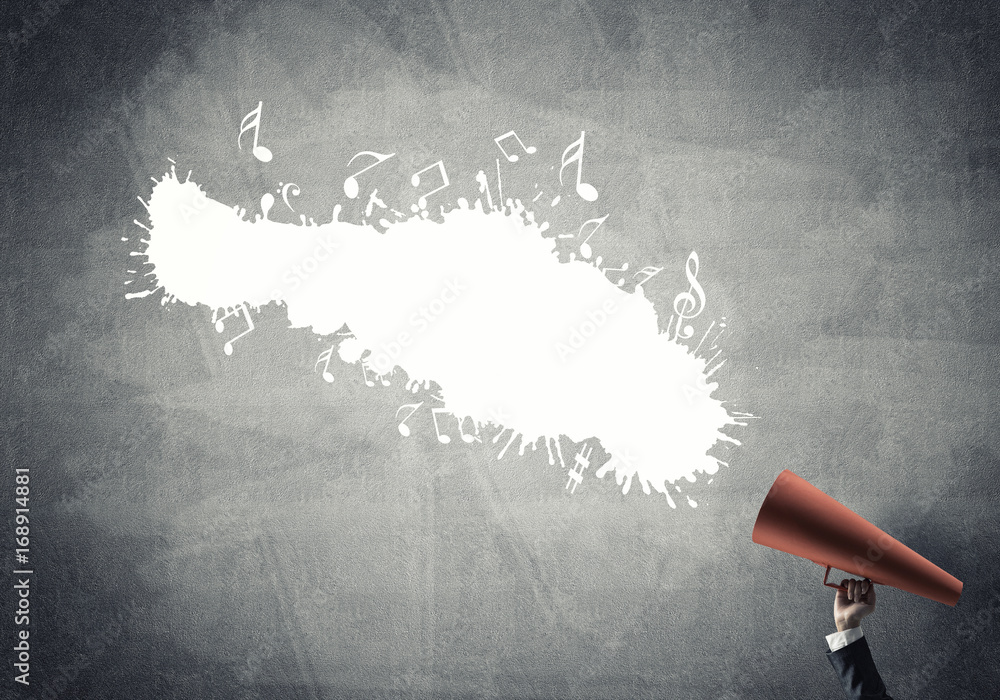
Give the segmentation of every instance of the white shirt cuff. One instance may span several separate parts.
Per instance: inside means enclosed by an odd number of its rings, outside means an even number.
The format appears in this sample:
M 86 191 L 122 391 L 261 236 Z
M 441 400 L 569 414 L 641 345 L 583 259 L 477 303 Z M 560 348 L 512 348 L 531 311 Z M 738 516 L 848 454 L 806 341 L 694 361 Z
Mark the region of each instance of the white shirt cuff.
M 830 634 L 825 637 L 831 652 L 836 651 L 863 637 L 863 632 L 860 627 L 856 627 Z

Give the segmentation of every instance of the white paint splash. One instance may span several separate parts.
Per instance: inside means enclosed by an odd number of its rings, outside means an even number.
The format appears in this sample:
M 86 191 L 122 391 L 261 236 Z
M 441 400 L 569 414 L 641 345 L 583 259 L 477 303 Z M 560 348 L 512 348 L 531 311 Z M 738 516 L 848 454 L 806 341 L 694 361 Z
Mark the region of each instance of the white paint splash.
M 357 362 L 383 376 L 402 370 L 413 383 L 435 381 L 444 403 L 432 413 L 439 435 L 458 435 L 470 419 L 477 429 L 491 423 L 512 431 L 505 450 L 520 435 L 519 454 L 542 439 L 553 440 L 561 462 L 560 435 L 578 443 L 595 437 L 612 457 L 597 473 L 598 478 L 613 469 L 624 493 L 637 477 L 644 491 L 667 493 L 667 485 L 683 477 L 693 482 L 697 472 L 716 473 L 720 462 L 706 453 L 720 440 L 739 443 L 722 432 L 726 425 L 739 424 L 712 394 L 719 385 L 708 382 L 707 362 L 658 328 L 657 314 L 639 286 L 632 294 L 618 288 L 590 263 L 558 261 L 554 243 L 519 205 L 509 212 L 486 210 L 463 200 L 438 223 L 417 216 L 388 226 L 384 235 L 372 227 L 338 221 L 339 205 L 330 223 L 283 224 L 266 219 L 273 197 L 262 199 L 263 215 L 247 221 L 245 212 L 209 199 L 194 181 L 180 182 L 172 170 L 156 183 L 147 206 L 151 223 L 145 253 L 166 299 L 227 310 L 225 320 L 244 311 L 243 331 L 252 317 L 246 307 L 258 308 L 278 299 L 286 306 L 291 327 L 311 327 L 316 334 L 333 335 L 346 324 L 352 335 L 341 341 L 337 352 L 345 362 Z

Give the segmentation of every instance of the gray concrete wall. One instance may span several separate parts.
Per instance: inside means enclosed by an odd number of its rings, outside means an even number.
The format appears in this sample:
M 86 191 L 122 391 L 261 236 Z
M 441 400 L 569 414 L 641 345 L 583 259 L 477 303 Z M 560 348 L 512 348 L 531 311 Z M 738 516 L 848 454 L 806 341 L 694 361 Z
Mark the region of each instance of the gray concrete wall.
M 815 564 L 750 543 L 756 510 L 777 473 L 788 467 L 966 582 L 955 609 L 888 588 L 863 627 L 893 697 L 988 697 L 998 681 L 997 513 L 998 249 L 997 10 L 943 2 L 807 8 L 798 3 L 399 2 L 126 4 L 77 2 L 6 6 L 2 109 L 3 429 L 5 484 L 17 466 L 32 469 L 32 687 L 13 684 L 7 655 L 3 685 L 17 697 L 114 698 L 838 698 L 842 694 L 824 656 L 833 598 Z M 400 386 L 368 388 L 341 363 L 332 386 L 312 370 L 323 343 L 270 306 L 236 354 L 226 358 L 207 309 L 122 298 L 127 256 L 150 182 L 175 160 L 217 199 L 249 207 L 279 180 L 301 184 L 300 209 L 326 221 L 358 150 L 398 151 L 384 192 L 402 198 L 414 168 L 444 157 L 465 182 L 498 157 L 491 139 L 511 128 L 530 137 L 550 165 L 582 129 L 587 131 L 586 173 L 611 217 L 600 254 L 667 268 L 646 287 L 665 321 L 691 249 L 699 252 L 710 317 L 728 319 L 718 396 L 758 417 L 732 433 L 743 445 L 716 451 L 730 466 L 689 487 L 696 510 L 590 478 L 571 496 L 542 452 L 498 462 L 493 443 L 440 445 L 427 422 L 407 440 L 398 435 L 392 415 L 408 396 Z M 277 155 L 266 167 L 235 149 L 239 120 L 260 99 L 267 105 L 261 138 Z M 548 165 L 509 176 L 524 188 Z M 2 513 L 13 528 L 11 497 Z

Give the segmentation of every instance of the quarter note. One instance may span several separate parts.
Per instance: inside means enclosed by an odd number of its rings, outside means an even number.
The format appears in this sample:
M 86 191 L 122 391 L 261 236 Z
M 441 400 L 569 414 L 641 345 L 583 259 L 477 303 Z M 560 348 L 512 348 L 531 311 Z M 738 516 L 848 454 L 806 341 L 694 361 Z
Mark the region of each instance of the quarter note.
M 241 309 L 249 327 L 246 330 L 225 343 L 224 348 L 225 355 L 232 355 L 234 350 L 233 345 L 234 342 L 254 330 L 254 325 L 249 311 L 244 304 L 240 304 L 233 309 L 233 311 L 227 313 L 222 317 L 216 320 L 214 324 L 215 328 L 218 333 L 222 333 L 225 329 L 224 321 L 231 316 L 238 316 Z
M 359 184 L 356 178 L 359 175 L 393 157 L 396 153 L 386 154 L 382 154 L 371 151 L 362 151 L 355 155 L 348 163 L 349 167 L 359 156 L 366 155 L 376 157 L 376 162 L 349 176 L 345 179 L 343 187 L 346 196 L 352 199 L 357 198 L 359 191 Z
M 525 146 L 513 129 L 505 134 L 494 139 L 496 144 L 509 162 L 517 162 L 520 157 L 516 154 L 509 154 L 503 147 L 502 142 L 507 139 L 513 137 L 527 154 L 532 154 L 536 153 L 536 147 L 532 146 Z
M 318 359 L 314 366 L 314 370 L 321 362 L 325 362 L 322 374 L 323 379 L 327 382 L 330 383 L 334 382 L 334 376 L 329 371 L 328 367 L 334 349 L 332 345 L 331 348 L 320 354 Z
M 442 159 L 425 168 L 412 175 L 411 180 L 412 187 L 419 187 L 421 180 L 420 175 L 436 167 L 439 168 L 443 184 L 419 197 L 417 205 L 411 205 L 411 210 L 415 213 L 420 210 L 426 209 L 427 201 L 427 197 L 449 186 L 450 184 Z
M 415 404 L 410 404 L 404 405 L 397 409 L 396 416 L 398 419 L 399 412 L 407 408 L 412 409 L 397 427 L 401 435 L 405 437 L 409 437 L 411 433 L 409 426 L 406 425 L 406 421 L 410 418 L 423 403 L 423 402 Z
M 443 444 L 448 444 L 451 440 L 450 436 L 441 434 L 437 420 L 437 413 L 447 413 L 449 409 L 443 408 L 432 408 L 432 417 L 439 442 Z
M 689 291 L 678 294 L 674 301 L 674 309 L 678 316 L 678 323 L 675 338 L 687 339 L 692 337 L 694 330 L 691 325 L 682 326 L 684 320 L 694 318 L 700 314 L 704 308 L 705 302 L 705 294 L 697 278 L 699 267 L 699 259 L 696 252 L 692 251 L 685 264 L 685 272 L 690 285 Z
M 583 199 L 590 202 L 597 200 L 598 196 L 598 192 L 592 185 L 582 182 L 582 161 L 584 148 L 585 132 L 581 130 L 581 135 L 579 139 L 568 146 L 564 152 L 562 158 L 562 164 L 559 173 L 560 184 L 562 184 L 562 174 L 564 169 L 573 163 L 577 163 L 576 193 Z M 574 153 L 570 155 L 570 151 L 575 149 Z
M 241 130 L 238 139 L 238 148 L 242 150 L 241 142 L 242 136 L 245 132 L 252 129 L 254 133 L 253 138 L 253 143 L 252 154 L 261 162 L 270 162 L 272 158 L 272 153 L 268 148 L 258 145 L 259 128 L 261 119 L 262 101 L 259 101 L 258 106 L 244 117 L 241 123 Z

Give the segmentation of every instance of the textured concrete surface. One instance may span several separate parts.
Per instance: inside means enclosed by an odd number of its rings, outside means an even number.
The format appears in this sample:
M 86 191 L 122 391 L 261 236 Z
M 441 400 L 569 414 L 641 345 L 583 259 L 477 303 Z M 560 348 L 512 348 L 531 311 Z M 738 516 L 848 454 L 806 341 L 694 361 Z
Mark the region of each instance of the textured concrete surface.
M 998 243 L 997 10 L 933 2 L 803 8 L 797 3 L 426 2 L 129 4 L 72 2 L 5 5 L 0 141 L 2 185 L 3 473 L 31 465 L 34 563 L 32 688 L 16 686 L 5 651 L 2 697 L 129 698 L 838 698 L 841 692 L 824 656 L 833 600 L 814 564 L 751 544 L 750 531 L 761 500 L 778 472 L 790 468 L 965 582 L 965 593 L 955 609 L 887 588 L 864 629 L 893 697 L 988 697 L 999 680 L 997 558 Z M 347 162 L 358 150 L 398 151 L 380 195 L 405 198 L 410 172 L 443 157 L 466 182 L 498 156 L 491 139 L 513 127 L 553 163 L 581 130 L 587 130 L 586 179 L 601 190 L 600 214 L 611 212 L 598 254 L 668 268 L 646 287 L 664 320 L 681 285 L 687 252 L 698 250 L 711 317 L 729 322 L 718 394 L 759 418 L 733 433 L 744 445 L 717 453 L 731 466 L 689 487 L 697 510 L 589 479 L 571 497 L 543 452 L 496 462 L 497 445 L 439 445 L 427 420 L 406 440 L 397 434 L 392 414 L 409 396 L 398 385 L 369 389 L 341 364 L 332 386 L 313 371 L 322 342 L 269 308 L 233 356 L 226 358 L 207 309 L 122 298 L 129 243 L 151 182 L 174 159 L 219 199 L 248 207 L 279 181 L 300 183 L 299 209 L 324 220 L 340 197 Z M 260 99 L 266 103 L 261 139 L 276 155 L 267 167 L 235 149 L 239 120 Z M 527 187 L 549 167 L 525 161 L 508 185 Z M 14 507 L 5 495 L 3 515 L 12 532 Z M 14 639 L 5 611 L 3 649 Z

